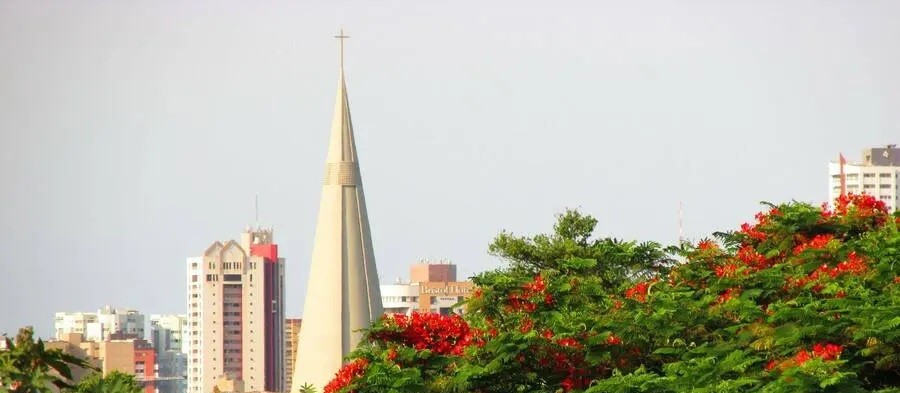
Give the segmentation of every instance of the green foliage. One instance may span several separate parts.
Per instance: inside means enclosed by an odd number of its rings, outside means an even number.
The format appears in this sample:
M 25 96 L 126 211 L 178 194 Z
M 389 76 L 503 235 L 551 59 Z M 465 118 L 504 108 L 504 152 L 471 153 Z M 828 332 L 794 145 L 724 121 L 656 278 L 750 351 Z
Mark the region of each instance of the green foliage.
M 435 323 L 391 337 L 378 333 L 391 328 L 388 319 L 374 326 L 364 344 L 350 357 L 366 361 L 344 376 L 349 381 L 339 392 L 538 392 L 883 392 L 900 390 L 900 256 L 899 215 L 888 215 L 878 201 L 862 195 L 838 199 L 834 211 L 801 203 L 773 205 L 737 231 L 715 233 L 715 239 L 668 249 L 686 262 L 675 266 L 658 245 L 590 238 L 597 220 L 571 211 L 561 216 L 552 234 L 525 238 L 502 233 L 491 246 L 492 252 L 509 260 L 509 268 L 483 273 L 473 279 L 479 288 L 468 302 L 465 318 L 473 339 L 462 353 L 436 353 L 430 345 L 409 345 L 446 327 Z
M 612 288 L 637 276 L 645 275 L 660 271 L 674 262 L 662 251 L 659 244 L 652 242 L 625 242 L 612 238 L 591 238 L 598 221 L 575 210 L 568 210 L 563 214 L 558 215 L 552 234 L 542 234 L 530 237 L 518 236 L 508 232 L 501 232 L 489 247 L 489 252 L 506 260 L 510 265 L 510 269 L 502 270 L 504 274 L 516 273 L 532 275 L 544 270 L 554 270 L 574 274 L 585 274 L 597 277 L 605 288 Z
M 58 388 L 71 388 L 72 371 L 71 367 L 91 368 L 91 366 L 83 359 L 65 353 L 57 349 L 46 350 L 41 339 L 34 340 L 32 327 L 20 328 L 15 340 L 6 338 L 6 350 L 0 350 L 0 393 L 11 392 L 52 392 L 51 386 Z
M 308 383 L 304 383 L 299 389 L 298 392 L 301 393 L 317 393 L 317 390 L 314 385 Z
M 113 371 L 105 376 L 98 372 L 95 372 L 86 376 L 73 388 L 68 391 L 71 393 L 140 393 L 142 389 L 141 385 L 137 382 L 134 376 L 117 371 Z

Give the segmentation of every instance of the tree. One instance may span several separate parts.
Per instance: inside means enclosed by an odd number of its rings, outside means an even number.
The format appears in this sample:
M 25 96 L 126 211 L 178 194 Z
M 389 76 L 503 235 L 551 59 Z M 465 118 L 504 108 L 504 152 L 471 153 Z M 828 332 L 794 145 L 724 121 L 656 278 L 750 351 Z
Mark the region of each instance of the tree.
M 510 264 L 510 268 L 502 270 L 503 274 L 521 273 L 532 276 L 540 271 L 551 270 L 577 274 L 589 274 L 597 277 L 604 287 L 612 289 L 636 277 L 656 274 L 660 273 L 673 264 L 673 260 L 667 256 L 658 243 L 652 242 L 627 242 L 610 237 L 591 239 L 598 220 L 591 216 L 582 214 L 576 210 L 567 209 L 564 214 L 559 214 L 552 233 L 538 235 L 530 237 L 520 236 L 504 231 L 497 236 L 489 247 L 489 252 L 504 259 Z M 565 262 L 573 258 L 592 259 L 599 262 L 590 266 L 580 265 L 574 266 Z
M 70 393 L 140 393 L 142 388 L 133 375 L 126 374 L 119 371 L 113 371 L 104 376 L 100 372 L 95 372 L 83 378 L 77 385 L 70 389 Z
M 34 340 L 32 327 L 25 327 L 20 329 L 14 341 L 6 338 L 6 351 L 0 351 L 0 392 L 50 392 L 52 385 L 58 388 L 70 388 L 72 376 L 71 367 L 75 366 L 85 368 L 91 367 L 85 360 L 65 353 L 57 349 L 46 350 L 41 339 Z
M 609 268 L 630 260 L 614 253 L 599 254 L 620 262 L 610 263 L 590 257 L 587 252 L 593 243 L 583 230 L 594 225 L 573 225 L 582 231 L 556 231 L 556 239 L 515 242 L 518 261 L 508 269 L 482 274 L 475 278 L 478 287 L 464 318 L 439 316 L 388 317 L 376 324 L 325 392 L 587 392 L 875 392 L 900 391 L 900 263 L 900 214 L 888 215 L 883 203 L 867 195 L 839 197 L 834 210 L 801 203 L 770 205 L 751 223 L 680 249 L 686 262 L 630 283 L 635 274 L 607 275 Z M 560 245 L 574 246 L 560 253 Z

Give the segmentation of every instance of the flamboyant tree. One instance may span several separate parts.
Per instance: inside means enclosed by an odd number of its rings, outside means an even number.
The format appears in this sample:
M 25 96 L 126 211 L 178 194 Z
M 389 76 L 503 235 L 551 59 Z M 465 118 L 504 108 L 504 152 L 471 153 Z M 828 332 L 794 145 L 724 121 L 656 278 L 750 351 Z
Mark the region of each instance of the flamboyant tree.
M 899 391 L 900 387 L 900 239 L 897 228 L 900 215 L 890 215 L 880 201 L 862 194 L 838 198 L 833 209 L 800 203 L 772 205 L 735 231 L 719 233 L 697 244 L 668 249 L 680 255 L 686 262 L 673 266 L 658 245 L 589 238 L 596 221 L 571 211 L 561 217 L 553 235 L 519 238 L 503 233 L 496 239 L 490 250 L 512 261 L 509 268 L 474 276 L 477 290 L 464 317 L 428 315 L 386 317 L 369 331 L 366 342 L 324 391 L 329 392 L 713 392 Z

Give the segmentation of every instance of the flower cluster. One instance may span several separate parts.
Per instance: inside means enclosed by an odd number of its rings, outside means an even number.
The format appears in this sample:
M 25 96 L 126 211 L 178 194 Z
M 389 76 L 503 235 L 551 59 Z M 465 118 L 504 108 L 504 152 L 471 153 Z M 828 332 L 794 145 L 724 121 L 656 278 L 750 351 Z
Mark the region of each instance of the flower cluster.
M 782 215 L 778 208 L 771 208 L 768 213 L 758 212 L 755 217 L 757 221 L 755 225 L 747 223 L 741 224 L 741 232 L 750 238 L 755 240 L 762 241 L 768 238 L 766 234 L 761 228 L 769 223 L 772 217 L 778 216 Z
M 840 355 L 843 350 L 842 346 L 831 343 L 818 343 L 813 346 L 812 352 L 805 349 L 801 349 L 790 359 L 780 362 L 772 360 L 768 363 L 765 368 L 770 371 L 776 368 L 783 369 L 799 366 L 814 358 L 818 358 L 827 361 L 836 360 Z
M 509 311 L 520 311 L 533 312 L 536 310 L 539 303 L 550 305 L 554 303 L 553 295 L 546 292 L 546 283 L 541 275 L 536 275 L 532 282 L 523 284 L 521 292 L 516 291 L 509 294 L 507 301 Z
M 745 244 L 737 251 L 736 258 L 753 271 L 764 269 L 772 265 L 774 261 L 766 258 L 765 256 L 761 254 L 753 247 Z
M 842 195 L 835 200 L 835 207 L 834 211 L 830 210 L 827 204 L 822 204 L 822 221 L 831 219 L 835 217 L 846 217 L 851 216 L 864 219 L 869 219 L 873 220 L 876 226 L 883 225 L 887 220 L 889 215 L 887 205 L 882 201 L 871 195 L 865 194 L 851 194 Z
M 793 253 L 797 256 L 807 249 L 823 249 L 834 239 L 834 235 L 830 234 L 821 234 L 814 236 L 810 241 L 802 241 L 794 247 Z
M 734 276 L 736 271 L 740 267 L 734 263 L 727 263 L 723 265 L 719 265 L 714 267 L 714 271 L 717 277 L 722 277 L 729 278 Z
M 822 280 L 829 278 L 833 279 L 843 274 L 859 275 L 863 273 L 867 270 L 867 265 L 864 259 L 859 256 L 854 252 L 850 252 L 845 260 L 833 267 L 830 267 L 826 264 L 821 265 L 807 276 L 796 279 L 790 277 L 786 277 L 786 287 L 792 287 L 796 288 L 805 287 L 808 283 L 815 282 L 817 283 Z M 817 292 L 821 290 L 821 285 L 818 284 L 812 288 Z
M 722 304 L 727 302 L 732 299 L 740 293 L 739 289 L 735 288 L 727 288 L 723 293 L 719 295 L 716 301 L 717 304 Z
M 346 364 L 337 372 L 335 376 L 324 388 L 323 393 L 336 393 L 348 386 L 357 378 L 364 374 L 369 363 L 366 359 L 360 358 Z
M 658 281 L 658 279 L 651 279 L 651 280 L 642 282 L 637 284 L 633 287 L 626 290 L 625 295 L 626 298 L 633 299 L 639 302 L 646 302 L 647 296 L 649 292 L 650 285 Z
M 472 345 L 475 340 L 473 329 L 458 315 L 451 315 L 447 316 L 433 313 L 421 313 L 415 312 L 410 316 L 395 314 L 385 316 L 388 329 L 381 330 L 372 332 L 372 338 L 377 340 L 404 345 L 420 350 L 429 350 L 437 354 L 446 355 L 461 355 L 468 346 Z

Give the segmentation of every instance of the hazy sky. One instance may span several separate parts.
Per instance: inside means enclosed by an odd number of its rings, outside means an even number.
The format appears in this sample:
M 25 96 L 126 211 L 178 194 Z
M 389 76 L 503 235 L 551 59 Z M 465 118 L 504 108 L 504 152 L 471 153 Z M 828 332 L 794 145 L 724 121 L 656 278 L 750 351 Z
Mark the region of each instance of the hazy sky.
M 33 323 L 41 335 L 51 335 L 54 311 L 92 311 L 105 304 L 136 308 L 146 313 L 184 313 L 186 308 L 185 258 L 199 255 L 213 240 L 235 238 L 254 218 L 254 194 L 260 194 L 260 223 L 274 226 L 287 266 L 288 313 L 301 314 L 337 78 L 337 45 L 332 36 L 342 25 L 350 34 L 346 57 L 349 91 L 378 265 L 383 282 L 406 276 L 409 264 L 425 256 L 451 258 L 466 275 L 499 265 L 485 250 L 500 229 L 529 234 L 549 230 L 554 215 L 569 205 L 599 217 L 599 231 L 616 237 L 675 242 L 679 202 L 683 201 L 686 233 L 694 239 L 751 219 L 761 200 L 822 202 L 827 196 L 827 163 L 841 151 L 856 160 L 862 148 L 900 141 L 900 1 L 474 1 L 335 2 L 35 1 L 0 1 L 0 8 L 0 333 Z

